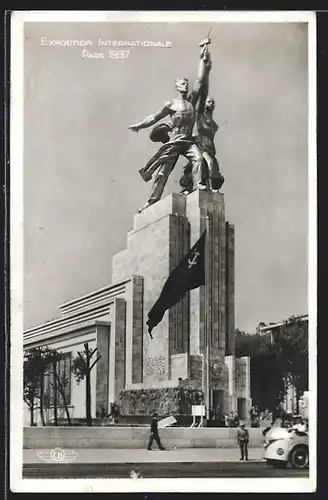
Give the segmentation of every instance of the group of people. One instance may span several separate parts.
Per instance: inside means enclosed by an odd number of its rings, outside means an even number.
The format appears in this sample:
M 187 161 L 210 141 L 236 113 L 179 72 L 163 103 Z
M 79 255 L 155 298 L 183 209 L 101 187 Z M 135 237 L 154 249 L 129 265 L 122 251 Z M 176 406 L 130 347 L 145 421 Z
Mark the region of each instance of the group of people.
M 259 412 L 258 407 L 257 405 L 253 405 L 250 411 L 250 417 L 251 427 L 259 427 L 260 423 L 260 420 L 261 416 Z M 263 417 L 263 414 L 262 415 Z
M 237 412 L 234 413 L 232 412 L 225 414 L 225 426 L 228 427 L 238 427 L 240 422 L 240 420 L 239 416 Z
M 273 428 L 279 427 L 287 429 L 290 432 L 294 431 L 294 432 L 303 434 L 308 432 L 308 422 L 304 419 L 303 419 L 301 415 L 295 415 L 290 418 L 284 418 L 278 417 L 269 425 L 262 431 L 263 437 Z
M 209 416 L 210 420 L 221 420 L 222 416 L 222 414 L 221 409 L 219 404 L 216 408 L 209 407 Z
M 107 421 L 105 420 L 110 419 L 112 423 L 118 423 L 118 419 L 120 414 L 120 409 L 117 403 L 115 402 L 111 404 L 111 406 L 110 413 L 108 413 L 104 407 L 102 407 L 100 412 L 96 415 L 103 421 Z
M 220 422 L 220 423 L 224 421 L 225 428 L 226 427 L 239 427 L 240 422 L 240 418 L 238 414 L 238 412 L 233 412 L 227 413 L 223 415 L 223 411 L 222 413 L 221 408 L 219 405 L 214 409 L 211 407 L 209 407 L 209 416 L 210 420 L 215 420 Z
M 300 432 L 307 432 L 308 430 L 308 425 L 307 421 L 303 419 L 301 415 L 294 415 L 292 419 L 293 420 L 284 420 L 283 422 L 283 426 L 288 429 L 292 429 L 297 431 Z
M 188 79 L 183 77 L 177 78 L 175 85 L 177 92 L 177 97 L 168 101 L 155 113 L 149 116 L 142 121 L 127 128 L 134 132 L 153 126 L 166 117 L 168 121 L 155 126 L 150 135 L 151 141 L 163 143 L 158 151 L 139 172 L 142 178 L 147 182 L 152 179 L 153 174 L 157 171 L 151 194 L 147 202 L 139 211 L 143 210 L 158 201 L 161 197 L 168 179 L 175 166 L 180 155 L 184 156 L 188 161 L 183 170 L 183 174 L 180 180 L 180 185 L 184 194 L 188 194 L 197 189 L 217 192 L 224 182 L 224 178 L 220 171 L 219 164 L 216 158 L 214 139 L 218 126 L 213 117 L 215 102 L 213 98 L 208 97 L 209 83 L 209 75 L 212 65 L 208 48 L 209 38 L 206 43 L 201 44 L 201 51 L 198 77 L 193 91 L 189 94 L 189 86 Z M 197 133 L 193 135 L 193 129 L 196 122 Z

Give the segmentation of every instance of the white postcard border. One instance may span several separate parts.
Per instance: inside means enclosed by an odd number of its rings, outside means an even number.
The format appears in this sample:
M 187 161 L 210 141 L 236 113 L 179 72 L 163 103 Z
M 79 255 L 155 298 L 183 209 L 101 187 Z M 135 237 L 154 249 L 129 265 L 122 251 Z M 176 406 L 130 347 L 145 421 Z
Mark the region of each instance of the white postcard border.
M 77 11 L 14 11 L 11 20 L 11 91 L 10 154 L 11 158 L 10 175 L 10 188 L 11 192 L 10 207 L 10 272 L 11 276 L 10 291 L 11 318 L 10 337 L 11 347 L 10 362 L 10 489 L 14 492 L 198 492 L 200 483 L 202 492 L 311 492 L 316 490 L 317 408 L 317 216 L 317 195 L 316 92 L 316 14 L 310 11 L 288 11 L 234 12 L 212 11 L 159 12 Z M 310 439 L 310 470 L 309 478 L 255 478 L 232 479 L 223 478 L 211 479 L 202 478 L 201 484 L 197 478 L 175 479 L 93 479 L 91 488 L 89 479 L 22 479 L 23 448 L 23 407 L 22 402 L 23 380 L 23 291 L 23 278 L 24 274 L 23 261 L 23 181 L 24 69 L 23 47 L 25 22 L 60 22 L 199 22 L 242 23 L 303 22 L 308 23 L 309 75 L 309 170 L 308 174 L 309 190 L 309 236 L 308 241 L 309 261 L 308 265 L 309 321 L 309 390 L 311 395 L 309 417 Z

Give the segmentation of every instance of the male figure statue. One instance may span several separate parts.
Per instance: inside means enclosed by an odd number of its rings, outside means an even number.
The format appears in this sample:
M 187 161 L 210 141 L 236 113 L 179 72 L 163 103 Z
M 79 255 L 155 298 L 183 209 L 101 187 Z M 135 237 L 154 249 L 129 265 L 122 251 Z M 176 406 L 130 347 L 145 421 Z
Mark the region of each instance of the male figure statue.
M 211 65 L 207 44 L 201 48 L 201 57 L 198 76 L 194 90 L 188 96 L 188 82 L 187 78 L 181 77 L 177 79 L 175 83 L 178 96 L 175 98 L 165 103 L 159 111 L 149 116 L 141 122 L 129 127 L 133 132 L 137 132 L 141 129 L 147 128 L 155 124 L 165 117 L 169 117 L 170 140 L 160 148 L 158 152 L 140 173 L 146 181 L 150 180 L 152 173 L 159 167 L 154 183 L 151 195 L 143 209 L 158 201 L 162 195 L 169 176 L 173 169 L 177 161 L 180 154 L 186 157 L 192 165 L 192 177 L 194 189 L 206 189 L 206 185 L 203 181 L 203 170 L 204 160 L 200 150 L 193 140 L 192 133 L 195 122 L 196 106 L 205 77 L 206 73 L 210 70 Z

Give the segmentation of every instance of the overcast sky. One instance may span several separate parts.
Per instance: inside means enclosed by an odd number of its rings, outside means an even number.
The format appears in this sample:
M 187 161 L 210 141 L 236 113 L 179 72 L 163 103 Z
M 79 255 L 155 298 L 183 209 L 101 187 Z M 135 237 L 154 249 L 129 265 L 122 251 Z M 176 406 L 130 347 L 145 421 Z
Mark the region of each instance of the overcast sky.
M 199 57 L 199 42 L 212 26 L 210 47 L 213 63 L 209 91 L 216 101 L 215 118 L 220 127 L 216 139 L 217 153 L 225 179 L 224 190 L 227 218 L 236 227 L 236 327 L 252 332 L 260 321 L 279 321 L 293 314 L 307 313 L 307 115 L 307 28 L 305 24 L 282 23 L 260 24 L 104 23 L 27 23 L 25 33 L 24 228 L 25 261 L 24 280 L 24 328 L 58 317 L 57 305 L 111 283 L 111 256 L 126 247 L 127 232 L 132 228 L 133 216 L 147 198 L 151 186 L 142 180 L 138 172 L 158 147 L 149 140 L 149 129 L 133 134 L 126 128 L 154 111 L 175 94 L 174 81 L 177 76 L 187 76 L 194 83 Z M 111 40 L 149 40 L 172 41 L 172 48 L 133 48 L 128 58 L 120 61 L 107 59 L 107 49 L 96 47 L 98 37 Z M 41 37 L 52 39 L 93 39 L 93 51 L 104 51 L 105 59 L 83 59 L 81 48 L 41 46 Z M 165 193 L 178 192 L 182 160 L 178 164 L 168 183 Z

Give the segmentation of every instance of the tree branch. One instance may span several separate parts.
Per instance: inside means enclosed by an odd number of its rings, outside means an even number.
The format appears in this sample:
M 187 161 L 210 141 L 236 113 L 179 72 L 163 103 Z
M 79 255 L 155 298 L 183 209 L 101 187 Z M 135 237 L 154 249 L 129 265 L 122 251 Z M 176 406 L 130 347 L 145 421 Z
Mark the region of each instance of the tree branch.
M 91 353 L 90 358 L 94 355 L 97 350 L 97 346 Z
M 99 360 L 101 357 L 101 356 L 100 354 L 90 367 L 89 372 L 90 372 L 95 365 Z

